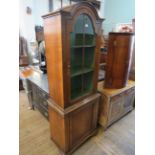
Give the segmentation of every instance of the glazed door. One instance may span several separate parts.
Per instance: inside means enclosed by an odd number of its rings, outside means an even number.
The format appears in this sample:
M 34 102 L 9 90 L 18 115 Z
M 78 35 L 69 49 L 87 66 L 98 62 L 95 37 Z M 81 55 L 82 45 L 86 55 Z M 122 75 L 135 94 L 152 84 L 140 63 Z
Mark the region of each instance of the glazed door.
M 70 87 L 71 85 L 70 92 L 70 98 L 71 100 L 75 100 L 80 98 L 92 92 L 93 88 L 93 82 L 95 63 L 95 45 L 96 47 L 95 35 L 92 22 L 89 16 L 85 14 L 80 14 L 82 15 L 79 15 L 75 23 L 73 31 L 70 35 L 71 48 L 70 51 L 71 51 L 70 56 Z

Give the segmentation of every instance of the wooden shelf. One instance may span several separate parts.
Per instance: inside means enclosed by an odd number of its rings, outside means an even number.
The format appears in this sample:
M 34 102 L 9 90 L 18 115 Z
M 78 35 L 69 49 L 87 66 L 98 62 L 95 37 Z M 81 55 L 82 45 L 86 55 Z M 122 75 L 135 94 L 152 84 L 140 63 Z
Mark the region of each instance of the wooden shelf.
M 73 77 L 87 73 L 91 72 L 95 69 L 91 68 L 87 68 L 81 69 L 81 68 L 75 72 L 71 74 L 71 77 Z
M 72 48 L 88 48 L 95 47 L 95 45 L 74 45 L 76 46 L 72 46 Z

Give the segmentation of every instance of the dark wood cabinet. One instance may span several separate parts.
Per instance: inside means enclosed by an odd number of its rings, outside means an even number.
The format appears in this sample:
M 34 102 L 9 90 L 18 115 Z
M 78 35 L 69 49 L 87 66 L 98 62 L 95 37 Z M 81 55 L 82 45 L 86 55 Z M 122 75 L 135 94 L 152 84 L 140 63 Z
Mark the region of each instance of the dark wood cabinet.
M 69 6 L 43 16 L 44 22 L 44 33 L 46 52 L 47 67 L 47 71 L 49 87 L 49 93 L 51 98 L 49 101 L 49 117 L 51 132 L 51 138 L 57 145 L 64 154 L 70 154 L 83 142 L 95 132 L 97 125 L 98 105 L 100 96 L 97 92 L 97 86 L 99 67 L 99 63 L 101 36 L 101 28 L 103 19 L 99 17 L 96 10 L 92 4 L 87 2 L 82 2 L 77 4 Z
M 130 71 L 131 61 L 133 51 L 134 43 L 134 34 L 132 33 L 117 33 L 111 32 L 113 33 L 109 33 L 108 51 L 107 56 L 106 74 L 105 79 L 104 87 L 107 88 L 122 88 L 126 86 Z

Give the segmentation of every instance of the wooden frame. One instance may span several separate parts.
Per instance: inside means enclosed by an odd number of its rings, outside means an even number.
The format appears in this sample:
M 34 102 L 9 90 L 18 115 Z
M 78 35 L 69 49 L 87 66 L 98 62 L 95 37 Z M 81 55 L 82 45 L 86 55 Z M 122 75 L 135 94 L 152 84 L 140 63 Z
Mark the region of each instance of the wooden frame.
M 98 107 L 100 96 L 97 92 L 97 85 L 99 68 L 101 35 L 101 26 L 103 19 L 99 18 L 96 10 L 91 3 L 84 2 L 83 2 L 63 8 L 60 10 L 43 16 L 44 20 L 44 30 L 46 53 L 47 67 L 47 71 L 49 87 L 49 92 L 51 99 L 49 99 L 49 115 L 51 139 L 55 142 L 58 147 L 63 154 L 71 155 L 73 151 L 85 141 L 89 137 L 95 133 L 97 126 Z M 94 62 L 93 71 L 92 75 L 93 79 L 91 83 L 93 88 L 86 94 L 79 97 L 75 99 L 71 98 L 71 66 L 71 54 L 71 50 L 72 46 L 70 39 L 70 35 L 73 31 L 74 26 L 77 20 L 80 15 L 87 15 L 91 22 L 93 30 L 93 39 L 95 38 L 96 42 L 96 46 L 92 48 L 94 48 L 94 56 L 93 58 Z M 83 32 L 81 36 L 84 36 Z M 85 49 L 82 46 L 82 50 Z M 82 56 L 84 52 L 82 51 Z
M 49 112 L 50 128 L 51 138 L 53 141 L 64 155 L 70 155 L 87 139 L 95 133 L 96 133 L 97 129 L 98 112 L 99 104 L 100 94 L 95 94 L 91 96 L 69 107 L 64 110 L 59 106 L 51 99 L 48 100 L 49 108 Z
M 57 104 L 63 108 L 65 108 L 85 98 L 86 97 L 91 95 L 97 91 L 97 82 L 99 66 L 100 49 L 101 35 L 101 26 L 103 19 L 101 19 L 98 15 L 96 10 L 91 4 L 86 2 L 83 2 L 63 8 L 60 10 L 43 16 L 44 20 L 44 30 L 45 42 L 46 50 L 47 66 L 47 70 L 49 85 L 50 95 L 54 100 Z M 90 18 L 92 21 L 94 29 L 96 36 L 95 59 L 94 77 L 93 82 L 93 91 L 87 95 L 82 97 L 77 100 L 71 101 L 70 98 L 70 35 L 69 35 L 73 30 L 74 22 L 75 24 L 77 17 L 81 14 L 87 14 Z M 56 62 L 57 64 L 54 63 Z M 55 80 L 58 79 L 60 80 Z

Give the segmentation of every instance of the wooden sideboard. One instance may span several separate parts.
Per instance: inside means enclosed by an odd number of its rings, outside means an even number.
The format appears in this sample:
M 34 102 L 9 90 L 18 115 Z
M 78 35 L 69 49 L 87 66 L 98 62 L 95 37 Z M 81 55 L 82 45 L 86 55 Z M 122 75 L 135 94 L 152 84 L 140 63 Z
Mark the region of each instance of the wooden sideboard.
M 30 104 L 31 106 L 32 104 L 32 109 L 33 109 L 37 108 L 44 117 L 48 119 L 49 115 L 48 117 L 48 104 L 47 100 L 49 96 L 48 83 L 47 79 L 47 75 L 45 74 L 40 73 L 36 72 L 34 72 L 31 76 L 27 78 L 27 83 L 28 97 Z
M 105 129 L 113 123 L 120 119 L 120 118 L 126 114 L 130 111 L 133 110 L 133 106 L 135 97 L 135 82 L 130 80 L 128 80 L 127 86 L 123 88 L 119 89 L 109 89 L 103 88 L 103 81 L 98 83 L 98 90 L 101 94 L 100 106 L 99 111 L 99 124 L 105 128 L 103 129 Z

